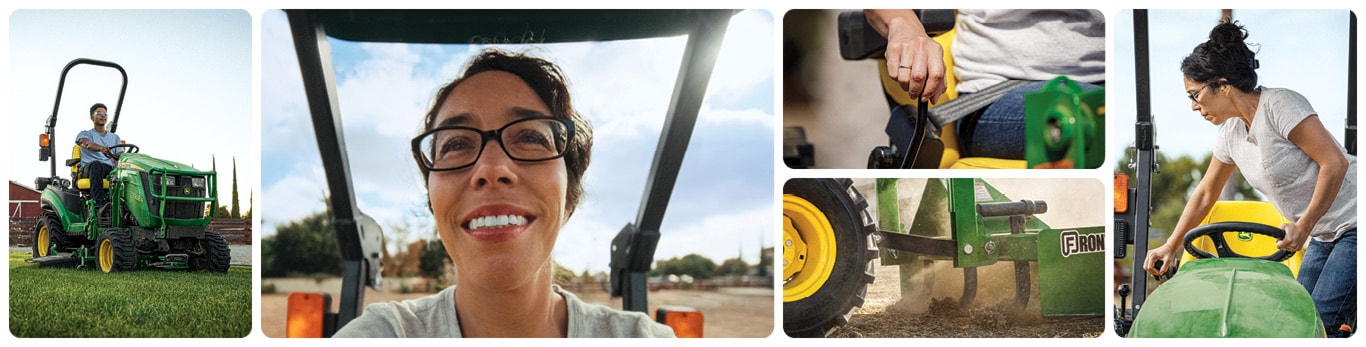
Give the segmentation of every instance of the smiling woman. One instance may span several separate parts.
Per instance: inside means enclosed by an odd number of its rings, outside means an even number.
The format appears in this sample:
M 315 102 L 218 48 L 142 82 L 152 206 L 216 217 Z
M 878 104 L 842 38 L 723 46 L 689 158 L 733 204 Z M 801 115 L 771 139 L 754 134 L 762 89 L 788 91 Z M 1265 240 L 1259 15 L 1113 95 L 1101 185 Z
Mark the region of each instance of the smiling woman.
M 412 152 L 428 188 L 428 201 L 441 241 L 460 274 L 455 285 L 434 295 L 406 301 L 372 304 L 362 315 L 337 332 L 336 337 L 673 337 L 671 328 L 653 322 L 644 313 L 620 311 L 585 302 L 552 283 L 551 252 L 561 229 L 576 207 L 582 192 L 582 177 L 588 165 L 592 143 L 592 127 L 573 109 L 565 78 L 556 64 L 540 58 L 490 49 L 480 52 L 458 77 L 440 89 L 424 121 L 424 132 L 412 140 Z

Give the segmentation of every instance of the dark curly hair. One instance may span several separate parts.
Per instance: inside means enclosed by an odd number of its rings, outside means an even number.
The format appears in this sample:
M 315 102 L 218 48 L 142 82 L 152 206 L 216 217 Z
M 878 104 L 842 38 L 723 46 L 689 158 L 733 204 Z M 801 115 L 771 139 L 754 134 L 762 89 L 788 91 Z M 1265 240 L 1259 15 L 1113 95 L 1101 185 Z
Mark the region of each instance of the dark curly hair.
M 520 53 L 511 53 L 491 48 L 482 51 L 470 61 L 461 75 L 445 85 L 437 92 L 435 100 L 424 119 L 423 132 L 432 129 L 440 108 L 455 88 L 471 77 L 484 72 L 499 71 L 511 73 L 522 79 L 550 109 L 552 117 L 570 120 L 574 125 L 574 134 L 563 157 L 568 174 L 568 187 L 566 195 L 567 210 L 572 212 L 576 207 L 583 193 L 582 178 L 590 162 L 593 135 L 590 123 L 573 108 L 568 89 L 567 80 L 557 65 L 547 60 Z M 419 164 L 425 184 L 431 173 Z
M 1184 58 L 1181 64 L 1181 70 L 1186 77 L 1195 82 L 1207 83 L 1215 87 L 1227 84 L 1245 92 L 1253 91 L 1258 86 L 1258 77 L 1255 70 L 1259 65 L 1253 52 L 1245 41 L 1248 36 L 1247 30 L 1241 25 L 1234 22 L 1221 22 L 1210 31 L 1209 40 L 1196 46 L 1191 54 Z M 1221 83 L 1221 78 L 1227 81 Z

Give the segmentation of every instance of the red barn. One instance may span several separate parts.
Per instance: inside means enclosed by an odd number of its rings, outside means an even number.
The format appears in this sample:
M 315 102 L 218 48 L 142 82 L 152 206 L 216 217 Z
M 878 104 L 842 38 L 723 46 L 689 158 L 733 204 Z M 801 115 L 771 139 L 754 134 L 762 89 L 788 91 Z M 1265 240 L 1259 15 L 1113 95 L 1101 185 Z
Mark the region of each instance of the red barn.
M 41 196 L 40 192 L 13 181 L 9 181 L 9 241 L 11 246 L 22 245 L 28 245 L 31 237 L 31 231 L 37 218 L 42 212 L 39 202 Z
M 41 214 L 41 210 L 39 206 L 40 192 L 32 188 L 13 181 L 9 181 L 9 206 L 8 215 L 11 222 L 18 220 L 27 220 L 35 218 Z

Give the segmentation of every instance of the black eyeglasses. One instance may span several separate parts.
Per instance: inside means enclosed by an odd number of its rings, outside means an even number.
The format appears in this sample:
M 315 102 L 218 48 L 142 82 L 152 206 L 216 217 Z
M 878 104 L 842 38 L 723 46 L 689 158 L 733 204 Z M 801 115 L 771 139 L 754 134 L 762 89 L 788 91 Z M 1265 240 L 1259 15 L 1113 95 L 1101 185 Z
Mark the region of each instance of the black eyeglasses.
M 1206 85 L 1197 90 L 1193 92 L 1188 93 L 1188 98 L 1193 102 L 1197 102 L 1197 98 L 1204 89 L 1208 88 L 1211 84 L 1206 84 Z
M 435 128 L 413 138 L 411 144 L 414 157 L 421 167 L 430 171 L 440 171 L 457 170 L 472 166 L 478 161 L 489 139 L 496 140 L 510 159 L 526 162 L 544 161 L 560 158 L 565 154 L 569 140 L 573 138 L 574 130 L 573 123 L 567 119 L 547 117 L 535 117 L 522 119 L 509 123 L 498 129 L 485 131 L 467 126 L 445 126 Z

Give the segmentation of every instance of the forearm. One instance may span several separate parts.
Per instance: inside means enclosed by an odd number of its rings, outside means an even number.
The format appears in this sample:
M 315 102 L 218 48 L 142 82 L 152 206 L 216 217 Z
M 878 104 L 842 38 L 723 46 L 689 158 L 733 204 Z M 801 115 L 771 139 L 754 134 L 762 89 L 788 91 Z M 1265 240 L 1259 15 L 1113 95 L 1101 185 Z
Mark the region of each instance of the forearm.
M 928 37 L 924 30 L 923 25 L 915 14 L 913 10 L 864 9 L 865 16 L 870 25 L 880 34 L 885 38 L 888 37 L 894 28 L 904 30 L 909 34 Z
M 1169 238 L 1167 243 L 1181 242 L 1187 232 L 1199 224 L 1209 212 L 1218 199 L 1218 195 L 1205 188 L 1203 182 L 1201 186 L 1197 188 L 1188 201 Z
M 99 152 L 105 152 L 108 148 L 104 146 L 99 145 L 87 139 L 81 138 L 78 144 L 81 148 L 92 151 Z

